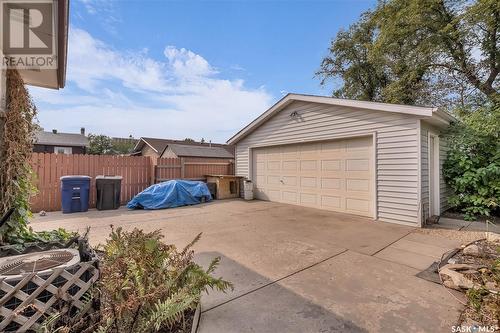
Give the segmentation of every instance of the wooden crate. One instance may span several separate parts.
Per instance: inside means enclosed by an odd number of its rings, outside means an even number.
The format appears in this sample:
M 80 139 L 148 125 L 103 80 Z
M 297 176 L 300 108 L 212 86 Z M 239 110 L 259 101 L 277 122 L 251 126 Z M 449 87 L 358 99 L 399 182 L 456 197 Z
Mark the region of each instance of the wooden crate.
M 58 313 L 62 316 L 68 316 L 76 320 L 94 311 L 94 302 L 89 302 L 87 294 L 99 277 L 98 260 L 94 253 L 93 258 L 89 261 L 81 262 L 72 266 L 55 268 L 50 272 L 42 275 L 37 273 L 24 273 L 21 278 L 13 279 L 0 278 L 0 332 L 26 332 L 39 330 L 40 326 L 50 315 Z M 57 245 L 50 248 L 62 248 Z

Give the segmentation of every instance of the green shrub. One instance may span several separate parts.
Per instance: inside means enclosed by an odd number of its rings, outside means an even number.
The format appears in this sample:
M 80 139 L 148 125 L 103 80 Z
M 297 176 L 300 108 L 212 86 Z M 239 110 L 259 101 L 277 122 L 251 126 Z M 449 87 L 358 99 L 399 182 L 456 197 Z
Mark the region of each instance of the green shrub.
M 202 293 L 214 288 L 221 291 L 225 291 L 233 286 L 220 278 L 214 278 L 212 274 L 219 263 L 220 258 L 215 258 L 206 270 L 194 262 L 192 247 L 200 238 L 200 234 L 180 252 L 174 245 L 168 245 L 162 242 L 162 236 L 158 230 L 147 234 L 138 228 L 128 233 L 119 228 L 111 231 L 110 238 L 102 248 L 104 255 L 101 267 L 101 279 L 100 283 L 102 320 L 98 332 L 155 332 L 159 330 L 185 326 L 185 315 L 187 311 L 195 309 L 199 301 Z
M 485 108 L 466 114 L 463 122 L 452 126 L 446 136 L 450 146 L 443 168 L 443 174 L 447 183 L 454 192 L 449 201 L 452 207 L 464 213 L 467 220 L 472 220 L 478 215 L 489 216 L 493 214 L 497 214 L 500 202 L 500 144 L 499 140 L 500 124 L 500 108 Z

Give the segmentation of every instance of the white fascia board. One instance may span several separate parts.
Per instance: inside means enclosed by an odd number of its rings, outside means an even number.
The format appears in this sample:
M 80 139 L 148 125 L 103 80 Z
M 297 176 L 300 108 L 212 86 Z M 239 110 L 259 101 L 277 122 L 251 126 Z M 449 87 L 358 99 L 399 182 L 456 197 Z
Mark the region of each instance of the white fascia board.
M 392 112 L 424 117 L 432 117 L 433 113 L 437 111 L 437 108 L 391 104 L 375 102 L 351 100 L 320 96 L 293 94 L 288 94 L 276 103 L 270 108 L 237 133 L 226 142 L 229 144 L 234 144 L 251 132 L 272 116 L 289 104 L 295 101 L 299 101 L 323 104 L 349 107 L 360 108 L 370 110 Z

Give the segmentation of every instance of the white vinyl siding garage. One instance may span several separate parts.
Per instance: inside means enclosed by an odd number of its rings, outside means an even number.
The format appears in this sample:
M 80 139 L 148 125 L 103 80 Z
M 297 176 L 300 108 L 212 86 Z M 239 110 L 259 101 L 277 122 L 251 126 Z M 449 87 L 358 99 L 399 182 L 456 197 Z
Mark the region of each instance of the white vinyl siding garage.
M 236 174 L 253 180 L 257 198 L 367 216 L 386 222 L 418 226 L 424 221 L 425 205 L 429 206 L 429 191 L 425 187 L 429 180 L 426 161 L 428 148 L 425 140 L 429 128 L 441 129 L 448 126 L 453 117 L 435 108 L 338 99 L 329 97 L 294 94 L 288 94 L 260 116 L 232 137 L 227 143 L 236 145 Z M 432 186 L 439 186 L 442 195 L 438 197 L 441 211 L 447 207 L 447 189 L 441 176 Z M 432 165 L 441 169 L 445 157 L 446 143 L 433 135 L 433 142 L 439 142 L 440 160 Z
M 378 200 L 375 210 L 377 218 L 384 221 L 414 225 L 418 223 L 418 193 L 417 189 L 418 175 L 418 143 L 417 136 L 418 118 L 412 115 L 335 106 L 315 103 L 295 101 L 260 126 L 250 135 L 243 138 L 236 146 L 236 175 L 252 178 L 249 168 L 250 158 L 250 149 L 265 146 L 272 146 L 310 141 L 322 141 L 364 135 L 375 136 L 376 144 L 375 164 L 377 168 L 376 193 Z M 296 111 L 297 117 L 289 116 Z
M 429 132 L 440 135 L 440 129 L 423 121 L 421 123 L 421 177 L 422 181 L 421 188 L 422 216 L 422 224 L 430 216 L 429 211 L 429 146 L 428 148 L 429 140 Z M 440 192 L 440 211 L 443 212 L 449 208 L 448 198 L 449 198 L 451 191 L 446 184 L 442 172 L 442 166 L 446 157 L 447 149 L 446 141 L 443 137 L 439 137 L 439 144 L 440 168 L 439 172 L 440 178 L 439 182 Z
M 374 184 L 372 136 L 358 138 L 310 143 L 276 146 L 265 148 L 256 148 L 252 150 L 254 192 L 258 199 L 294 204 L 372 217 L 374 213 Z

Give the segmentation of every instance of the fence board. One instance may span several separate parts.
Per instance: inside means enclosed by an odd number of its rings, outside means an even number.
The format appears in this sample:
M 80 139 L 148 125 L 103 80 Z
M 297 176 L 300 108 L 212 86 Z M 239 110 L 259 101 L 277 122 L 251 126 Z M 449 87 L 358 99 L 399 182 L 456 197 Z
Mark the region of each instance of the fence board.
M 31 199 L 31 208 L 33 212 L 37 212 L 41 210 L 50 211 L 61 210 L 61 204 L 60 177 L 68 175 L 86 175 L 91 177 L 91 189 L 89 199 L 89 205 L 93 208 L 96 204 L 96 200 L 95 177 L 99 175 L 117 175 L 123 177 L 122 184 L 121 204 L 125 204 L 135 195 L 150 185 L 150 177 L 142 170 L 151 168 L 149 157 L 121 156 L 76 155 L 75 155 L 32 153 L 31 164 L 34 174 L 34 182 L 39 192 Z M 135 175 L 132 181 L 131 175 Z
M 154 182 L 159 182 L 167 180 L 184 178 L 191 179 L 202 179 L 208 174 L 234 174 L 234 162 L 230 159 L 184 158 L 152 158 L 145 156 L 114 156 L 92 155 L 75 155 L 32 153 L 31 164 L 34 174 L 34 182 L 39 192 L 31 200 L 31 208 L 34 213 L 41 210 L 54 211 L 61 209 L 60 177 L 68 175 L 86 175 L 91 177 L 91 189 L 89 199 L 89 206 L 93 209 L 96 205 L 96 199 L 95 177 L 99 175 L 115 175 L 122 176 L 121 199 L 121 205 L 126 204 L 131 198 Z
M 234 163 L 232 159 L 199 158 L 158 158 L 156 164 L 154 172 L 155 172 L 155 182 L 165 181 L 171 179 L 185 178 L 188 179 L 203 179 L 207 174 L 234 175 Z

